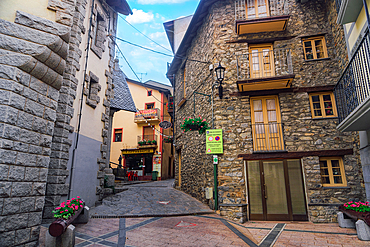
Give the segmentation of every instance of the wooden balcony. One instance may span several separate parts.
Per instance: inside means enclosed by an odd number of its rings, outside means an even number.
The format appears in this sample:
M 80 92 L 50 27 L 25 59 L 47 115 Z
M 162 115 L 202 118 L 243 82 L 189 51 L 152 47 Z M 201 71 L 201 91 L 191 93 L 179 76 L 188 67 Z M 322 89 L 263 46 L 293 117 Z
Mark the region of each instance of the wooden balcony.
M 283 136 L 282 125 L 281 123 L 274 123 L 272 122 L 267 124 L 263 123 L 252 124 L 253 146 L 254 152 L 274 152 L 285 151 Z
M 238 35 L 254 33 L 263 32 L 284 31 L 287 25 L 287 23 L 290 17 L 287 13 L 286 1 L 276 0 L 235 0 L 235 18 L 236 32 Z
M 249 53 L 237 56 L 237 84 L 239 92 L 254 91 L 278 89 L 283 89 L 290 88 L 292 82 L 295 76 L 293 72 L 291 53 L 291 49 L 274 49 L 272 50 L 268 47 L 261 47 L 257 48 L 251 48 Z
M 138 110 L 140 111 L 135 113 L 134 122 L 138 124 L 152 123 L 156 123 L 160 122 L 160 109 L 156 108 L 152 109 L 150 109 Z

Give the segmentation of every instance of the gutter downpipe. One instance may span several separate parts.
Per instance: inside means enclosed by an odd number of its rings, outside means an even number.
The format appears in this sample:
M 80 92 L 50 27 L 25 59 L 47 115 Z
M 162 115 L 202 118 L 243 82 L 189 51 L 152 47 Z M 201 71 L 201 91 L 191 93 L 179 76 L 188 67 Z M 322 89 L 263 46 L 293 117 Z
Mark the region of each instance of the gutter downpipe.
M 215 213 L 218 209 L 218 195 L 217 174 L 217 164 L 214 164 L 214 185 L 215 203 Z M 212 129 L 214 129 L 214 95 L 214 87 L 219 85 L 217 84 L 219 83 L 214 83 L 212 86 L 212 98 L 211 96 L 212 102 L 211 101 L 212 111 Z
M 72 187 L 73 175 L 73 171 L 74 169 L 76 152 L 78 144 L 81 125 L 82 110 L 83 102 L 83 93 L 85 86 L 86 74 L 88 62 L 89 53 L 90 49 L 91 31 L 93 15 L 94 7 L 95 0 L 92 0 L 91 9 L 88 37 L 86 51 L 84 71 L 84 75 L 83 80 L 81 92 L 80 105 L 78 117 L 78 123 L 77 132 L 76 136 L 75 143 L 72 153 L 72 159 L 70 176 L 69 183 L 69 187 L 68 194 L 67 198 L 70 199 L 71 193 L 73 191 Z

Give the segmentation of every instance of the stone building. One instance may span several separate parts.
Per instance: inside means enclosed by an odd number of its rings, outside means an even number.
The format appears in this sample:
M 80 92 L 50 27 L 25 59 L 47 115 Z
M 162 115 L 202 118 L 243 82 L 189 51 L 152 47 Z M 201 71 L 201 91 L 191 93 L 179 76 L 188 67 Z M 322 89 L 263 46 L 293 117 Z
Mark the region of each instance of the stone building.
M 364 200 L 364 184 L 360 162 L 358 132 L 343 133 L 337 130 L 338 117 L 333 90 L 348 60 L 343 28 L 336 23 L 337 16 L 335 1 L 316 0 L 304 1 L 289 0 L 283 1 L 201 0 L 166 75 L 174 87 L 175 105 L 176 186 L 213 207 L 215 199 L 206 199 L 206 192 L 217 183 L 218 205 L 222 215 L 234 220 L 308 220 L 314 222 L 335 222 L 337 206 L 350 200 Z M 212 158 L 205 151 L 205 136 L 193 131 L 183 133 L 179 127 L 185 118 L 199 115 L 204 118 L 217 129 L 223 129 L 224 150 L 217 167 L 217 181 L 213 180 Z M 217 85 L 214 69 L 219 63 L 226 68 L 225 77 L 222 83 L 222 98 L 212 90 L 212 85 Z
M 115 51 L 114 35 L 116 34 L 118 13 L 129 15 L 132 11 L 125 0 L 45 0 L 41 1 L 3 0 L 0 3 L 0 155 L 0 246 L 37 246 L 40 226 L 43 218 L 45 222 L 52 221 L 52 210 L 64 199 L 78 195 L 82 197 L 88 206 L 92 206 L 110 190 L 104 188 L 104 176 L 112 177 L 109 167 L 110 121 L 110 102 L 113 97 L 112 84 L 112 69 Z M 123 109 L 116 105 L 113 110 Z

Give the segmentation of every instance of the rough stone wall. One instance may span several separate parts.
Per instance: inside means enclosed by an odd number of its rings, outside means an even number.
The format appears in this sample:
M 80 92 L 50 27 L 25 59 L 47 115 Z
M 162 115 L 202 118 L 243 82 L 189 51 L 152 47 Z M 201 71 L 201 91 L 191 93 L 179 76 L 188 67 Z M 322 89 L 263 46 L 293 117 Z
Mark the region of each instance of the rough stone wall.
M 62 84 L 63 74 L 66 64 L 70 34 L 70 28 L 23 12 L 16 12 L 15 24 L 0 19 L 0 51 L 1 55 L 0 68 L 0 131 L 0 222 L 0 246 L 37 246 L 47 185 L 48 169 L 52 146 L 52 137 L 57 116 L 56 112 Z
M 74 113 L 73 102 L 76 98 L 76 92 L 78 81 L 76 77 L 76 72 L 80 70 L 80 60 L 82 53 L 80 46 L 82 35 L 86 30 L 83 24 L 86 12 L 86 0 L 77 0 L 72 8 L 56 8 L 57 15 L 66 17 L 60 19 L 65 24 L 71 26 L 71 35 L 69 43 L 69 49 L 66 66 L 64 71 L 62 84 L 56 114 L 56 119 L 54 133 L 53 135 L 47 184 L 45 201 L 45 205 L 43 213 L 43 222 L 49 222 L 53 220 L 53 215 L 51 211 L 60 203 L 61 197 L 67 195 L 69 187 L 66 183 L 69 173 L 67 167 L 69 156 L 69 150 L 73 142 L 68 138 L 70 133 L 74 132 L 74 128 L 69 124 Z
M 188 58 L 208 61 L 214 64 L 219 61 L 226 69 L 224 83 L 224 96 L 221 101 L 215 94 L 214 110 L 215 116 L 215 128 L 222 128 L 224 135 L 224 154 L 219 156 L 218 175 L 218 195 L 222 213 L 231 219 L 239 219 L 243 216 L 244 209 L 240 209 L 246 202 L 246 196 L 243 160 L 238 159 L 238 154 L 253 154 L 253 148 L 249 96 L 237 95 L 238 90 L 236 84 L 237 76 L 236 55 L 248 53 L 248 43 L 273 43 L 274 48 L 285 47 L 292 49 L 292 63 L 295 76 L 292 87 L 298 89 L 302 87 L 314 88 L 318 86 L 335 85 L 340 75 L 342 57 L 337 57 L 338 41 L 343 33 L 336 33 L 340 28 L 334 27 L 334 22 L 327 19 L 334 16 L 326 11 L 335 11 L 331 2 L 326 6 L 326 1 L 316 0 L 301 4 L 293 0 L 287 1 L 291 16 L 286 30 L 282 32 L 259 33 L 238 36 L 235 32 L 234 13 L 234 1 L 217 1 L 209 9 L 209 13 L 200 27 L 197 35 L 187 53 Z M 341 133 L 336 130 L 337 119 L 312 119 L 308 93 L 298 91 L 287 93 L 278 93 L 282 122 L 284 126 L 284 142 L 287 152 L 302 151 L 336 150 L 354 148 L 354 155 L 345 156 L 344 160 L 348 189 L 326 189 L 322 188 L 318 172 L 318 161 L 314 164 L 302 164 L 306 178 L 313 179 L 306 187 L 310 220 L 316 222 L 333 222 L 333 210 L 326 214 L 324 211 L 350 199 L 363 199 L 363 188 L 361 170 L 358 165 L 358 139 L 356 134 Z M 206 203 L 203 187 L 211 187 L 213 183 L 211 158 L 204 154 L 205 137 L 194 132 L 180 133 L 179 127 L 184 117 L 203 116 L 211 123 L 210 114 L 211 109 L 206 97 L 196 95 L 196 110 L 194 115 L 194 90 L 210 95 L 214 74 L 204 84 L 198 78 L 207 77 L 209 72 L 207 68 L 189 61 L 185 64 L 186 70 L 186 103 L 176 110 L 176 146 L 181 148 L 182 159 L 181 166 L 181 189 Z M 329 59 L 304 61 L 302 38 L 319 34 L 325 35 Z M 179 69 L 176 75 L 176 85 L 180 84 L 183 70 Z M 181 100 L 177 94 L 176 103 Z M 176 179 L 178 179 L 178 170 L 176 170 Z M 309 177 L 315 173 L 314 179 Z M 238 205 L 232 208 L 231 204 Z

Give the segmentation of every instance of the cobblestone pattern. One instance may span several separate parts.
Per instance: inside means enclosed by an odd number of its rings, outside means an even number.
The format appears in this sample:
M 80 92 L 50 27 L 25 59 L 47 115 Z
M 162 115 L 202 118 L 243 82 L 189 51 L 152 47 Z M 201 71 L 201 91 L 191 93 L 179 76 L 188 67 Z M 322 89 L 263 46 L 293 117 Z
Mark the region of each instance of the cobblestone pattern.
M 246 203 L 245 183 L 243 161 L 237 158 L 238 154 L 251 154 L 253 150 L 249 96 L 234 96 L 238 91 L 236 84 L 236 56 L 248 52 L 248 42 L 264 43 L 271 39 L 275 47 L 288 47 L 292 49 L 292 60 L 295 77 L 293 87 L 313 87 L 336 84 L 344 58 L 336 56 L 338 50 L 343 49 L 343 42 L 338 43 L 343 34 L 342 28 L 335 25 L 333 20 L 327 20 L 336 16 L 332 1 L 309 1 L 303 4 L 288 0 L 288 4 L 291 16 L 286 31 L 243 35 L 237 36 L 235 32 L 234 13 L 234 1 L 219 1 L 209 7 L 209 11 L 198 30 L 186 57 L 190 59 L 208 61 L 215 64 L 219 61 L 225 67 L 224 96 L 222 100 L 215 96 L 214 108 L 215 120 L 215 128 L 222 128 L 224 132 L 224 154 L 220 156 L 218 168 L 218 192 L 220 204 L 235 204 Z M 354 148 L 354 154 L 344 158 L 347 180 L 351 181 L 346 189 L 320 189 L 315 191 L 311 186 L 306 187 L 309 199 L 323 201 L 328 204 L 342 202 L 352 198 L 363 199 L 363 192 L 361 169 L 358 165 L 359 159 L 357 146 L 358 142 L 357 134 L 341 133 L 336 130 L 337 119 L 312 120 L 308 92 L 297 92 L 295 93 L 282 93 L 278 94 L 284 133 L 284 139 L 287 151 L 303 151 L 332 150 Z M 186 103 L 176 109 L 176 141 L 177 149 L 181 148 L 181 189 L 206 203 L 204 188 L 213 184 L 211 158 L 204 154 L 205 137 L 194 132 L 182 133 L 179 127 L 184 118 L 200 115 L 211 123 L 210 108 L 207 98 L 196 94 L 195 92 L 211 95 L 211 86 L 214 80 L 213 74 L 208 77 L 208 67 L 189 60 L 176 72 L 176 87 L 181 84 L 184 67 L 186 68 Z M 325 35 L 329 59 L 317 61 L 304 61 L 302 37 L 319 34 Z M 313 207 L 309 206 L 310 220 L 320 222 L 333 220 L 333 216 L 317 217 L 325 214 L 326 207 Z M 239 209 L 227 210 L 226 216 L 231 219 L 240 219 Z M 310 178 L 312 170 L 317 169 L 317 165 L 309 164 L 305 172 L 306 178 Z M 176 169 L 176 184 L 179 185 L 178 155 L 177 154 Z M 320 180 L 313 181 L 313 187 L 321 186 Z M 177 88 L 176 103 L 180 103 L 179 89 Z M 194 95 L 196 99 L 195 115 L 194 113 Z M 273 39 L 283 39 L 274 42 Z
M 47 185 L 49 161 L 52 150 L 52 136 L 55 131 L 55 123 L 57 116 L 57 109 L 63 73 L 67 58 L 70 28 L 23 12 L 17 12 L 15 24 L 1 20 L 0 34 L 3 38 L 0 44 L 1 52 L 12 55 L 15 50 L 19 55 L 2 60 L 0 64 L 0 146 L 0 230 L 0 246 L 37 246 Z

